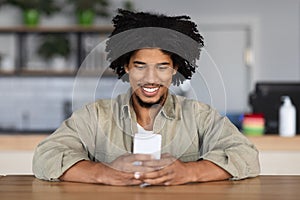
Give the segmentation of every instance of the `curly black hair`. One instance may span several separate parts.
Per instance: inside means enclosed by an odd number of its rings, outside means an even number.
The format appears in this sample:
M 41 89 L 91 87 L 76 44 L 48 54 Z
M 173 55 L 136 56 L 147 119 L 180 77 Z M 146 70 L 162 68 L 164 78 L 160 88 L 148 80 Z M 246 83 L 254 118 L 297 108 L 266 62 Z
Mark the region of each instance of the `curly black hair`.
M 116 73 L 123 81 L 128 81 L 128 76 L 123 76 L 126 74 L 124 66 L 129 63 L 130 57 L 136 50 L 147 47 L 152 46 L 159 48 L 166 54 L 170 55 L 174 65 L 178 67 L 177 71 L 177 75 L 174 76 L 172 81 L 174 85 L 178 85 L 186 79 L 191 79 L 191 78 L 197 67 L 196 60 L 199 59 L 201 49 L 204 45 L 203 37 L 199 33 L 197 29 L 197 25 L 191 21 L 189 16 L 168 16 L 161 14 L 157 14 L 146 12 L 134 12 L 121 9 L 118 9 L 118 13 L 112 20 L 115 28 L 109 37 L 110 38 L 107 42 L 106 50 L 108 53 L 108 58 L 111 62 L 110 66 Z M 131 33 L 128 31 L 137 30 L 140 28 L 145 28 L 147 27 L 153 27 L 160 28 L 162 30 L 168 30 L 169 32 L 158 35 L 155 39 L 152 38 L 153 33 L 147 33 L 146 35 L 141 36 L 141 32 L 137 32 L 130 39 L 126 39 Z M 130 40 L 137 40 L 140 44 L 139 48 L 129 48 L 130 44 L 136 42 Z M 113 37 L 121 34 L 125 34 L 118 39 L 113 40 Z M 167 43 L 167 48 L 160 47 L 160 43 Z M 123 52 L 120 56 L 116 55 L 115 51 L 119 51 Z M 182 35 L 192 41 L 183 40 L 181 35 Z M 149 40 L 143 43 L 139 40 Z M 183 49 L 178 52 L 177 49 Z M 173 34 L 173 39 L 167 39 L 172 37 Z M 170 31 L 176 32 L 174 33 L 170 32 Z M 164 38 L 161 38 L 162 34 Z M 119 50 L 123 48 L 123 51 Z M 156 40 L 156 42 L 152 41 Z

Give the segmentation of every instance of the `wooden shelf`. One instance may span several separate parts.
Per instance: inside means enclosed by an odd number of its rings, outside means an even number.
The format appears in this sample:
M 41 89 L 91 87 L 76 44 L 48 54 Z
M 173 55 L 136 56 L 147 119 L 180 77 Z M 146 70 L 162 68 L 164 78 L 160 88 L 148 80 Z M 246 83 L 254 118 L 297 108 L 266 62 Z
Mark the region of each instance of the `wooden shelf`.
M 16 74 L 16 71 L 14 70 L 8 70 L 10 71 L 6 70 L 0 70 L 0 76 L 11 76 Z
M 4 71 L 0 70 L 0 76 L 4 76 L 6 77 L 13 76 L 32 77 L 75 77 L 77 74 L 77 70 L 47 70 L 42 69 L 38 70 L 34 70 L 22 69 L 23 70 L 15 71 Z M 97 77 L 97 74 L 98 76 L 100 72 L 95 70 L 87 70 L 85 71 L 80 71 L 80 76 L 83 77 Z M 103 75 L 101 72 L 101 75 L 108 76 L 113 77 L 111 76 L 116 76 L 115 72 L 112 71 L 114 70 L 108 69 L 107 70 L 103 72 Z
M 0 70 L 0 76 L 34 76 L 32 77 L 41 76 L 61 76 L 74 76 L 76 75 L 76 71 L 72 70 L 36 70 L 31 70 L 21 69 L 23 70 L 5 71 Z
M 109 33 L 113 30 L 113 26 L 109 25 L 105 25 L 101 26 L 90 26 L 86 27 L 82 26 L 70 26 L 64 27 L 66 26 L 61 27 L 57 27 L 39 26 L 35 27 L 19 26 L 4 27 L 0 27 L 0 33 L 67 33 L 71 32 L 76 33 Z
M 75 66 L 77 71 L 86 57 L 86 52 L 83 51 L 83 45 L 84 39 L 87 35 L 87 34 L 99 36 L 102 35 L 102 36 L 110 34 L 113 30 L 113 25 L 104 25 L 102 26 L 87 26 L 89 27 L 81 26 L 72 26 L 54 27 L 42 26 L 32 27 L 22 26 L 0 27 L 0 35 L 5 35 L 12 34 L 16 39 L 17 48 L 16 49 L 16 66 L 14 66 L 15 71 L 9 72 L 4 72 L 0 71 L 0 76 L 21 76 L 19 75 L 30 76 L 75 76 L 76 72 L 70 72 L 65 70 L 61 72 L 60 71 L 36 70 L 27 70 L 26 67 L 31 67 L 26 65 L 28 57 L 26 50 L 26 40 L 27 36 L 36 34 L 40 35 L 51 34 L 66 34 L 75 36 L 75 42 L 74 40 L 75 48 L 74 53 L 76 54 L 75 61 Z
M 72 70 L 42 70 L 44 69 L 38 70 L 34 70 L 22 69 L 18 74 L 22 76 L 72 76 L 76 75 L 76 71 Z

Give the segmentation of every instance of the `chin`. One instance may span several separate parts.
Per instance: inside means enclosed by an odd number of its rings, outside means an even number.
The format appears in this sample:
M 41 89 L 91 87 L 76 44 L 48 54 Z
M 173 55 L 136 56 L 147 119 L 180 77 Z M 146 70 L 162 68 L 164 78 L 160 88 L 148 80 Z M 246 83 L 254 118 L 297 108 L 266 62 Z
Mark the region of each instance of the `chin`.
M 138 102 L 140 106 L 147 108 L 151 108 L 153 106 L 157 105 L 162 104 L 162 103 L 164 100 L 164 96 L 160 96 L 158 99 L 154 100 L 144 100 L 138 96 L 136 96 L 137 98 L 137 102 Z

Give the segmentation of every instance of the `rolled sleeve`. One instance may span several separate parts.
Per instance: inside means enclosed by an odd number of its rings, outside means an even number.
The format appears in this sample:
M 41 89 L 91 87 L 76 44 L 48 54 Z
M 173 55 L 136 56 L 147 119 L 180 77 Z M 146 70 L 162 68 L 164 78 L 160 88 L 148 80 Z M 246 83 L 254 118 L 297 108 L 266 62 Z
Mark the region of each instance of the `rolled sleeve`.
M 45 143 L 43 143 L 37 147 L 34 155 L 33 164 L 33 172 L 37 178 L 45 180 L 54 181 L 58 181 L 60 176 L 68 169 L 72 166 L 78 162 L 82 160 L 89 160 L 87 153 L 84 153 L 84 150 L 75 148 L 72 150 L 66 147 L 64 149 L 56 147 L 59 145 L 57 143 L 53 144 L 50 142 L 45 141 Z
M 201 158 L 199 159 L 208 160 L 219 166 L 232 175 L 232 180 L 238 180 L 259 175 L 260 171 L 260 168 L 258 155 L 259 153 L 255 146 L 230 122 L 228 118 L 222 117 L 212 110 L 206 112 L 207 117 L 202 126 L 203 130 L 203 135 Z
M 226 171 L 232 176 L 231 180 L 238 180 L 243 179 L 249 177 L 253 177 L 257 176 L 260 172 L 260 168 L 258 160 L 258 151 L 254 148 L 256 147 L 250 147 L 238 146 L 240 147 L 235 147 L 227 149 L 221 150 L 213 150 L 207 153 L 201 157 L 201 159 L 208 160 L 212 162 L 222 168 Z
M 90 108 L 88 107 L 77 112 L 74 112 L 70 119 L 65 120 L 62 124 L 54 133 L 49 136 L 37 146 L 34 153 L 33 162 L 33 172 L 36 177 L 45 180 L 54 181 L 58 181 L 60 176 L 73 165 L 82 160 L 90 160 L 89 155 L 89 150 L 86 144 L 94 141 L 92 122 L 93 120 L 91 116 Z

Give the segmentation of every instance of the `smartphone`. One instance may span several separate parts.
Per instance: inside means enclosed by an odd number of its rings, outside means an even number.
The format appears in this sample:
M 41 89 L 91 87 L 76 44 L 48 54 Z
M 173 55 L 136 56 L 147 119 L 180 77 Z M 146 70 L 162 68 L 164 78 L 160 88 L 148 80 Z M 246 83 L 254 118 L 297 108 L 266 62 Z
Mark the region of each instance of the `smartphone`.
M 160 134 L 148 133 L 136 133 L 134 137 L 134 144 L 133 153 L 136 154 L 150 154 L 156 159 L 160 159 L 161 155 L 161 146 L 162 138 Z

